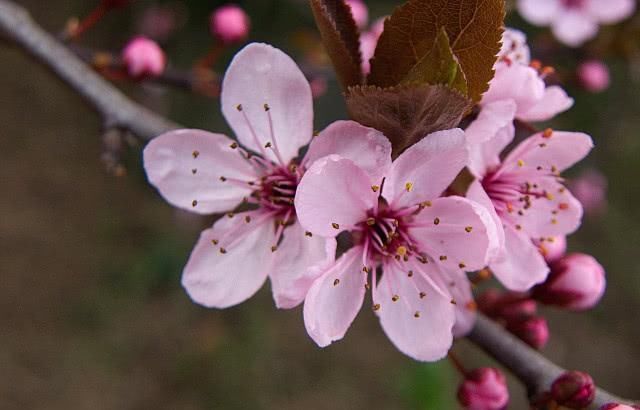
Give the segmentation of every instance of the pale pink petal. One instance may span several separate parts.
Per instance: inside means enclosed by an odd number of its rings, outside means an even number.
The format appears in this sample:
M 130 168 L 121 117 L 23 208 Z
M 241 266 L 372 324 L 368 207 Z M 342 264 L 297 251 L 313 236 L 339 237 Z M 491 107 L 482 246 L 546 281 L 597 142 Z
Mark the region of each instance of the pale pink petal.
M 496 101 L 511 99 L 516 102 L 517 108 L 516 117 L 523 113 L 525 113 L 538 103 L 543 98 L 546 86 L 536 70 L 529 66 L 520 64 L 501 64 L 496 67 L 496 72 L 494 77 L 491 81 L 488 91 L 483 95 L 481 103 L 483 106 Z
M 494 259 L 502 250 L 504 246 L 504 232 L 502 220 L 499 217 L 491 200 L 482 186 L 482 185 L 478 179 L 472 183 L 468 189 L 466 196 L 468 199 L 475 202 L 486 209 L 495 225 L 494 230 L 497 236 L 497 245 L 494 251 L 490 253 L 489 260 Z
M 313 108 L 311 89 L 307 80 L 294 61 L 282 51 L 265 44 L 252 43 L 236 54 L 227 71 L 222 84 L 221 103 L 224 116 L 242 144 L 258 153 L 264 151 L 264 146 L 269 142 L 279 150 L 285 162 L 297 156 L 299 149 L 311 140 L 313 129 Z M 267 154 L 270 159 L 276 160 L 273 150 L 269 149 Z
M 561 0 L 518 0 L 517 4 L 518 10 L 524 19 L 535 25 L 544 26 L 550 24 L 556 17 L 560 9 Z
M 344 254 L 314 282 L 307 295 L 305 300 L 303 312 L 306 329 L 311 338 L 321 347 L 327 346 L 333 342 L 342 339 L 351 324 L 362 307 L 365 293 L 366 274 L 362 269 L 362 247 L 354 247 Z
M 593 141 L 587 134 L 574 132 L 553 131 L 549 137 L 545 137 L 546 133 L 537 133 L 528 138 L 518 145 L 504 160 L 502 168 L 506 170 L 521 170 L 541 175 L 562 172 L 584 158 L 593 148 Z
M 560 86 L 550 86 L 545 89 L 545 93 L 541 100 L 527 111 L 519 114 L 518 118 L 524 121 L 530 121 L 534 122 L 539 121 L 545 121 L 549 120 L 558 114 L 567 110 L 573 106 L 574 102 L 573 98 L 569 97 L 565 91 Z
M 558 40 L 571 47 L 577 47 L 596 36 L 598 29 L 598 25 L 595 19 L 582 10 L 564 10 L 552 24 L 552 31 Z
M 362 70 L 364 74 L 369 74 L 370 70 L 370 60 L 374 55 L 377 44 L 379 37 L 378 33 L 370 32 L 365 32 L 361 34 L 360 41 L 360 50 L 362 57 Z
M 486 208 L 465 198 L 452 196 L 434 200 L 417 215 L 414 221 L 415 227 L 410 229 L 411 236 L 418 242 L 419 248 L 448 270 L 472 271 L 485 267 L 491 254 L 494 254 L 499 243 L 499 236 L 494 222 Z
M 241 303 L 253 295 L 266 280 L 272 256 L 271 248 L 274 234 L 273 220 L 261 218 L 260 212 L 249 213 L 255 221 L 263 220 L 262 223 L 246 223 L 244 215 L 231 218 L 223 217 L 210 229 L 203 231 L 183 271 L 182 284 L 194 302 L 208 307 L 225 308 Z M 224 244 L 230 236 L 237 239 L 234 243 Z M 251 225 L 251 229 L 247 229 L 245 225 Z
M 315 234 L 325 237 L 335 237 L 343 230 L 351 228 L 356 224 L 365 220 L 369 209 L 373 208 L 377 200 L 377 194 L 371 189 L 372 183 L 368 175 L 360 168 L 350 160 L 334 155 L 316 160 L 303 177 L 297 189 L 295 201 L 295 206 L 298 218 L 302 226 L 307 230 Z
M 453 181 L 466 164 L 468 159 L 468 151 L 463 130 L 455 129 L 436 132 L 428 135 L 420 141 L 403 152 L 394 162 L 384 184 L 383 193 L 384 198 L 395 208 L 416 205 L 423 201 L 437 198 Z
M 249 185 L 236 184 L 222 181 L 221 176 L 247 182 L 256 180 L 257 176 L 255 171 L 237 150 L 232 149 L 230 145 L 233 141 L 223 135 L 199 130 L 184 129 L 161 134 L 146 145 L 143 155 L 145 170 L 150 183 L 156 187 L 167 201 L 173 205 L 190 211 L 205 214 L 230 211 L 252 192 Z
M 509 289 L 515 291 L 526 291 L 536 284 L 544 281 L 549 273 L 549 269 L 543 257 L 528 235 L 516 229 L 507 223 L 504 227 L 505 233 L 505 245 L 504 254 L 489 265 L 493 273 L 502 284 Z
M 450 297 L 445 297 L 420 275 L 409 277 L 403 272 L 399 271 L 395 265 L 384 265 L 382 277 L 375 290 L 375 303 L 380 305 L 377 311 L 383 329 L 389 338 L 400 351 L 417 360 L 424 361 L 436 361 L 445 356 L 450 348 L 453 340 L 452 329 L 456 320 L 454 307 Z
M 273 263 L 270 274 L 273 296 L 277 307 L 286 309 L 295 307 L 303 301 L 314 280 L 335 260 L 336 240 L 332 238 L 328 239 L 308 233 L 297 222 L 284 230 L 283 239 L 274 255 Z
M 615 23 L 624 19 L 632 15 L 636 7 L 636 0 L 586 0 L 586 5 L 585 6 L 589 14 L 600 22 L 602 23 L 609 24 Z
M 507 27 L 506 26 L 502 38 L 502 44 L 501 49 L 498 55 L 500 61 L 505 58 L 508 62 L 529 65 L 531 58 L 531 54 L 529 46 L 528 46 L 526 34 L 519 30 Z
M 516 103 L 512 100 L 500 100 L 485 105 L 476 119 L 466 128 L 465 133 L 469 149 L 469 161 L 467 165 L 472 174 L 477 177 L 482 177 L 493 168 L 497 167 L 500 163 L 499 155 L 506 146 L 512 141 L 515 134 L 515 129 L 513 123 L 516 110 Z
M 313 138 L 308 151 L 304 159 L 303 165 L 310 165 L 315 161 L 325 156 L 335 154 L 351 160 L 371 176 L 372 181 L 380 182 L 391 165 L 391 145 L 388 139 L 380 132 L 372 128 L 363 126 L 354 121 L 335 121 Z

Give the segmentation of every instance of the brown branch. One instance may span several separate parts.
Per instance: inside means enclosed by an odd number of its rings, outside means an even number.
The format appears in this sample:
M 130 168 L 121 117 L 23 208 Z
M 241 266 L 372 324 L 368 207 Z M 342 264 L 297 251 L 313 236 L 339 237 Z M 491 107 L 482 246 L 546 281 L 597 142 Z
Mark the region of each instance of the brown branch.
M 11 39 L 39 62 L 46 66 L 89 102 L 103 117 L 106 129 L 115 128 L 126 129 L 147 140 L 167 130 L 178 128 L 180 126 L 135 103 L 96 73 L 71 51 L 37 25 L 23 8 L 8 0 L 0 0 L 0 29 Z M 468 338 L 510 370 L 526 385 L 532 395 L 545 391 L 556 377 L 565 371 L 517 339 L 495 323 L 480 314 L 477 324 Z M 600 405 L 610 402 L 628 403 L 628 401 L 618 398 L 598 388 L 596 400 L 590 409 L 597 409 Z
M 180 126 L 134 102 L 96 73 L 67 48 L 33 21 L 25 9 L 11 1 L 5 0 L 0 0 L 0 30 L 5 32 L 7 36 L 33 57 L 37 61 L 43 64 L 52 71 L 95 108 L 102 117 L 106 127 L 112 128 L 116 127 L 126 129 L 143 139 L 148 140 L 167 130 L 178 128 Z

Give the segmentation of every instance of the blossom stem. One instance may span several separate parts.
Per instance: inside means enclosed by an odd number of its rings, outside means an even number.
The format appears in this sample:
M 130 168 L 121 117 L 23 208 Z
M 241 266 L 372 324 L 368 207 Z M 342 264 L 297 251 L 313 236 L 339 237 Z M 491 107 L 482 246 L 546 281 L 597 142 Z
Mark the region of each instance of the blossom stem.
M 455 369 L 464 377 L 466 377 L 468 373 L 461 361 L 453 351 L 449 351 L 448 355 L 447 356 L 450 362 Z

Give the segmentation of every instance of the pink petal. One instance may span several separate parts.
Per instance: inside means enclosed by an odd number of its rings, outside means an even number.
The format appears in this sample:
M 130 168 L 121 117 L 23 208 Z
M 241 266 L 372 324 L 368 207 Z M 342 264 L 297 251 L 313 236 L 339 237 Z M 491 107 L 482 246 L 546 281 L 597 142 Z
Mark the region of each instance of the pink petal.
M 362 247 L 354 247 L 345 253 L 314 282 L 306 297 L 303 312 L 306 329 L 311 338 L 321 347 L 325 347 L 335 341 L 342 339 L 351 324 L 362 307 L 365 292 L 366 274 L 362 269 Z
M 521 14 L 523 18 L 533 24 L 541 26 L 548 25 L 556 18 L 558 13 L 560 10 L 560 4 L 561 0 L 518 0 L 517 5 L 519 13 Z
M 417 143 L 406 150 L 394 161 L 391 169 L 384 183 L 383 196 L 393 207 L 398 208 L 415 205 L 423 201 L 437 198 L 453 181 L 466 164 L 468 159 L 468 152 L 463 130 L 458 129 L 451 129 L 430 134 Z
M 389 338 L 400 351 L 417 360 L 424 361 L 437 361 L 446 355 L 451 346 L 453 338 L 452 329 L 456 320 L 454 306 L 451 302 L 451 298 L 444 296 L 439 292 L 427 281 L 419 275 L 413 275 L 410 279 L 404 272 L 398 271 L 395 265 L 386 265 L 380 281 L 375 291 L 375 302 L 381 306 L 377 311 L 383 329 Z M 420 292 L 425 292 L 422 298 Z
M 305 156 L 303 164 L 310 165 L 315 161 L 325 156 L 335 154 L 351 160 L 370 175 L 371 179 L 379 183 L 391 165 L 391 144 L 383 134 L 375 129 L 363 126 L 353 121 L 336 121 L 328 126 L 313 139 Z
M 538 133 L 533 135 L 522 142 L 507 156 L 503 163 L 503 169 L 514 170 L 522 169 L 540 175 L 541 172 L 546 173 L 553 173 L 562 172 L 584 158 L 593 148 L 593 143 L 591 137 L 583 133 L 573 132 L 553 131 L 550 137 L 546 138 L 544 133 Z M 537 167 L 541 167 L 540 171 Z
M 497 245 L 494 250 L 489 256 L 489 260 L 491 260 L 500 253 L 504 245 L 504 230 L 502 221 L 498 215 L 492 202 L 482 186 L 479 180 L 475 180 L 469 187 L 466 196 L 468 199 L 478 204 L 486 209 L 494 223 L 494 231 L 497 236 Z
M 494 221 L 485 207 L 464 198 L 452 196 L 434 200 L 415 217 L 415 227 L 410 230 L 412 237 L 418 242 L 420 250 L 424 251 L 439 264 L 449 270 L 473 271 L 485 267 L 489 257 L 495 250 L 499 243 L 499 236 Z
M 519 119 L 526 121 L 530 121 L 534 122 L 539 121 L 546 121 L 567 110 L 573 106 L 574 102 L 573 98 L 569 97 L 565 91 L 560 86 L 550 86 L 545 89 L 545 93 L 541 100 L 527 111 L 519 115 Z
M 489 89 L 483 96 L 481 102 L 483 106 L 491 103 L 497 101 L 510 99 L 516 102 L 517 108 L 516 117 L 518 117 L 523 113 L 525 113 L 538 103 L 544 96 L 546 86 L 536 70 L 531 67 L 520 64 L 501 64 L 496 67 L 496 72 L 494 77 L 490 83 Z
M 154 138 L 144 149 L 144 166 L 150 183 L 156 187 L 167 201 L 173 205 L 190 211 L 205 214 L 223 212 L 232 209 L 253 191 L 250 186 L 221 181 L 220 176 L 249 182 L 257 179 L 257 174 L 247 161 L 243 159 L 238 151 L 230 148 L 231 140 L 224 135 L 198 130 L 184 129 L 166 133 Z
M 585 12 L 581 10 L 576 11 L 570 10 L 566 10 L 561 13 L 552 25 L 552 30 L 557 39 L 569 46 L 573 47 L 577 47 L 581 45 L 586 41 L 595 37 L 598 31 L 598 25 L 594 18 L 590 16 Z
M 549 273 L 549 269 L 538 249 L 527 235 L 508 224 L 504 226 L 505 234 L 505 245 L 504 252 L 501 258 L 497 259 L 489 265 L 491 269 L 497 278 L 507 288 L 514 291 L 526 291 L 536 284 L 544 281 Z
M 273 296 L 277 307 L 288 309 L 299 305 L 304 299 L 313 282 L 335 259 L 336 243 L 335 239 L 326 239 L 319 236 L 309 236 L 298 222 L 285 229 L 282 241 L 274 255 L 273 266 L 270 270 L 270 274 Z
M 636 7 L 636 0 L 607 0 L 604 2 L 601 0 L 586 0 L 586 8 L 589 14 L 602 23 L 609 24 L 615 23 L 624 19 L 632 15 Z
M 469 160 L 468 167 L 472 174 L 478 177 L 482 177 L 490 170 L 500 164 L 500 160 L 499 156 L 503 149 L 512 141 L 515 134 L 515 129 L 513 123 L 516 110 L 516 103 L 512 100 L 500 100 L 485 105 L 476 119 L 466 128 L 465 133 L 469 149 Z
M 313 233 L 325 237 L 334 237 L 343 230 L 348 229 L 356 224 L 365 220 L 369 209 L 373 208 L 377 200 L 377 193 L 372 190 L 372 183 L 368 175 L 360 168 L 350 160 L 336 155 L 331 155 L 316 161 L 304 175 L 297 189 L 295 201 L 295 206 L 298 218 L 303 227 Z
M 183 273 L 182 284 L 193 301 L 206 307 L 225 308 L 241 303 L 257 292 L 266 280 L 268 268 L 271 264 L 272 253 L 270 248 L 273 240 L 274 231 L 272 218 L 260 223 L 251 222 L 251 229 L 246 229 L 244 216 L 251 215 L 255 221 L 263 219 L 260 212 L 253 212 L 231 218 L 223 217 L 216 222 L 212 228 L 203 231 L 191 255 Z M 237 238 L 235 243 L 221 246 L 224 236 Z M 236 235 L 237 231 L 242 231 L 241 235 Z M 212 241 L 219 241 L 217 246 Z M 220 252 L 223 247 L 226 253 Z
M 313 129 L 313 111 L 311 90 L 308 82 L 294 61 L 282 51 L 265 44 L 252 43 L 236 54 L 227 71 L 222 85 L 221 102 L 223 114 L 242 144 L 256 152 L 263 152 L 265 143 L 270 142 L 279 150 L 283 159 L 287 163 L 298 154 L 299 149 L 311 140 Z M 276 157 L 271 149 L 267 153 L 269 158 L 275 161 Z M 269 115 L 272 119 L 273 131 L 270 126 Z M 269 107 L 268 112 L 265 108 L 266 103 Z M 238 110 L 240 104 L 242 109 Z

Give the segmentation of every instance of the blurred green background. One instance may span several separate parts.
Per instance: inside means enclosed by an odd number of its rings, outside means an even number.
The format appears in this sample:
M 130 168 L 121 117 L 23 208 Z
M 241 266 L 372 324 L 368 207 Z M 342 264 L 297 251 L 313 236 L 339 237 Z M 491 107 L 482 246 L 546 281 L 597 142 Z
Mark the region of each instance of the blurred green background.
M 214 220 L 172 210 L 146 182 L 140 166 L 140 149 L 133 149 L 125 159 L 129 174 L 123 179 L 106 174 L 100 163 L 100 120 L 78 96 L 19 50 L 3 43 L 0 49 L 0 253 L 0 409 L 454 409 L 458 377 L 446 362 L 419 365 L 396 350 L 385 337 L 372 314 L 364 308 L 344 340 L 321 351 L 305 334 L 301 310 L 279 311 L 274 308 L 268 285 L 242 306 L 222 311 L 207 310 L 192 303 L 179 285 L 181 270 L 200 231 Z M 578 175 L 581 168 L 598 167 L 609 180 L 608 212 L 586 218 L 582 230 L 570 239 L 570 248 L 594 254 L 608 270 L 608 291 L 598 308 L 582 315 L 548 310 L 552 338 L 544 353 L 563 366 L 590 372 L 599 384 L 621 395 L 640 397 L 640 258 L 640 180 L 640 86 L 635 66 L 621 59 L 608 59 L 614 79 L 610 89 L 595 96 L 579 89 L 566 73 L 566 84 L 577 105 L 555 121 L 555 127 L 591 133 L 597 146 L 587 161 L 568 175 Z M 313 22 L 305 0 L 254 0 L 242 2 L 254 22 L 250 40 L 269 42 L 295 56 L 299 54 L 290 34 L 300 29 L 313 30 Z M 227 132 L 217 100 L 172 89 L 125 84 L 121 86 L 135 99 L 188 126 Z M 185 25 L 164 44 L 172 66 L 187 68 L 207 51 L 211 43 L 207 23 L 209 12 L 222 1 L 184 0 Z M 136 30 L 138 17 L 150 5 L 167 2 L 136 0 L 130 9 L 114 12 L 82 39 L 83 44 L 116 51 Z M 21 1 L 47 30 L 59 33 L 69 17 L 86 14 L 96 2 L 76 0 Z M 328 93 L 315 102 L 317 130 L 346 116 L 335 81 L 330 79 Z M 454 348 L 469 366 L 493 363 L 464 340 Z M 582 54 L 561 50 L 558 72 L 570 73 Z M 511 379 L 512 409 L 526 409 L 523 389 Z M 383 16 L 399 1 L 369 1 L 372 17 Z M 531 33 L 540 33 L 544 45 L 550 41 L 544 30 L 534 30 L 512 14 L 508 22 Z M 221 58 L 217 67 L 222 73 L 235 48 Z

